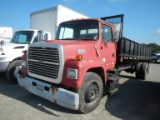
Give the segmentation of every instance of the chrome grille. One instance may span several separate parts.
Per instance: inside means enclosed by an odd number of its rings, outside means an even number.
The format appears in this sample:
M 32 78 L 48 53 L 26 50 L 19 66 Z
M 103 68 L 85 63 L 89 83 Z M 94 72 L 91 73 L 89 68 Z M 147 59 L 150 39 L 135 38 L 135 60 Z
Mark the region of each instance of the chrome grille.
M 58 75 L 59 67 L 59 58 L 58 49 L 56 48 L 51 48 L 35 47 L 29 47 L 28 56 L 28 69 L 30 73 L 32 73 L 42 76 L 51 78 L 56 79 L 57 79 Z

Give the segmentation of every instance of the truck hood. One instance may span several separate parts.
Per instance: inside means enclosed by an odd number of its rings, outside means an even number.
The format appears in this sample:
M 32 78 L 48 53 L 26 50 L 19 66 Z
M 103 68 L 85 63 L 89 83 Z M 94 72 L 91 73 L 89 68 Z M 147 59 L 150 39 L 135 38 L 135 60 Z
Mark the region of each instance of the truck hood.
M 50 41 L 46 41 L 46 43 L 56 44 L 67 45 L 72 45 L 83 44 L 90 43 L 94 43 L 97 41 L 87 41 L 83 40 L 85 41 L 80 40 L 82 41 L 78 40 L 48 40 Z
M 76 40 L 78 41 L 68 40 L 54 40 L 52 41 L 47 41 L 46 44 L 58 44 L 62 46 L 63 50 L 62 52 L 63 52 L 64 57 L 66 60 L 69 59 L 76 59 L 76 55 L 82 55 L 83 57 L 83 59 L 98 58 L 101 56 L 101 45 L 96 42 L 98 41 L 80 41 Z
M 11 43 L 7 43 L 5 44 L 0 46 L 3 50 L 4 53 L 11 52 L 13 52 L 13 50 L 23 50 L 28 48 L 28 44 L 21 44 Z

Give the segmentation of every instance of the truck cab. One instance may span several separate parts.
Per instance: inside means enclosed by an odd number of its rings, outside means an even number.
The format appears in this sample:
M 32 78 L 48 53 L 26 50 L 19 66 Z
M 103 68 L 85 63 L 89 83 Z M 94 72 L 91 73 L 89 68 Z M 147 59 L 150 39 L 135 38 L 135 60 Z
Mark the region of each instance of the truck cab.
M 84 44 L 84 46 L 76 47 L 80 49 L 77 49 L 78 52 L 76 53 L 79 54 L 83 56 L 83 59 L 87 59 L 91 58 L 99 60 L 101 60 L 104 62 L 104 66 L 102 66 L 106 69 L 111 69 L 114 67 L 116 60 L 116 43 L 114 37 L 114 26 L 111 24 L 101 20 L 102 19 L 90 19 L 86 20 L 78 20 L 67 22 L 60 24 L 57 35 L 56 40 L 63 40 L 67 41 L 70 40 L 74 41 L 79 44 L 79 43 Z M 90 44 L 87 47 L 86 43 Z
M 22 54 L 23 56 L 23 51 L 27 50 L 28 49 L 28 45 L 35 42 L 39 42 L 43 40 L 41 38 L 40 35 L 41 37 L 43 32 L 44 36 L 44 40 L 46 40 L 50 39 L 50 33 L 48 32 L 41 31 L 37 30 L 33 30 L 29 29 L 31 30 L 22 30 L 16 31 L 9 43 L 7 43 L 1 42 L 0 49 L 0 72 L 6 72 L 7 76 L 7 78 L 11 81 L 15 78 L 12 73 L 11 70 L 14 66 L 15 68 L 15 64 L 17 65 L 21 59 Z

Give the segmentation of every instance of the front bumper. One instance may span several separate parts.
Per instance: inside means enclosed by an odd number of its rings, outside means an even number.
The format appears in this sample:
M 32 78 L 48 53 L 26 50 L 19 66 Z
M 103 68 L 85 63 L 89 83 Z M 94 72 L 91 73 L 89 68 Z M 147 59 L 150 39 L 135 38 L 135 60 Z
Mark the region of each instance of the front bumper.
M 16 75 L 19 85 L 24 88 L 30 92 L 34 94 L 50 101 L 64 107 L 75 110 L 78 110 L 79 102 L 79 97 L 78 93 L 75 93 L 62 88 L 57 88 L 48 83 L 40 81 L 30 77 L 19 75 L 21 74 L 18 74 Z

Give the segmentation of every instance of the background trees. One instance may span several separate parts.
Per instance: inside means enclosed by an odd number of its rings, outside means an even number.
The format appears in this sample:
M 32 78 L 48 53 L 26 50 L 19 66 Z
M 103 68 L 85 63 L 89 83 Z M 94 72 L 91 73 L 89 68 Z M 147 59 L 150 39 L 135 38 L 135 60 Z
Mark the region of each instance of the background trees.
M 151 43 L 147 44 L 142 44 L 148 46 L 150 49 L 151 47 L 152 53 L 160 53 L 160 45 L 158 45 L 155 43 Z

